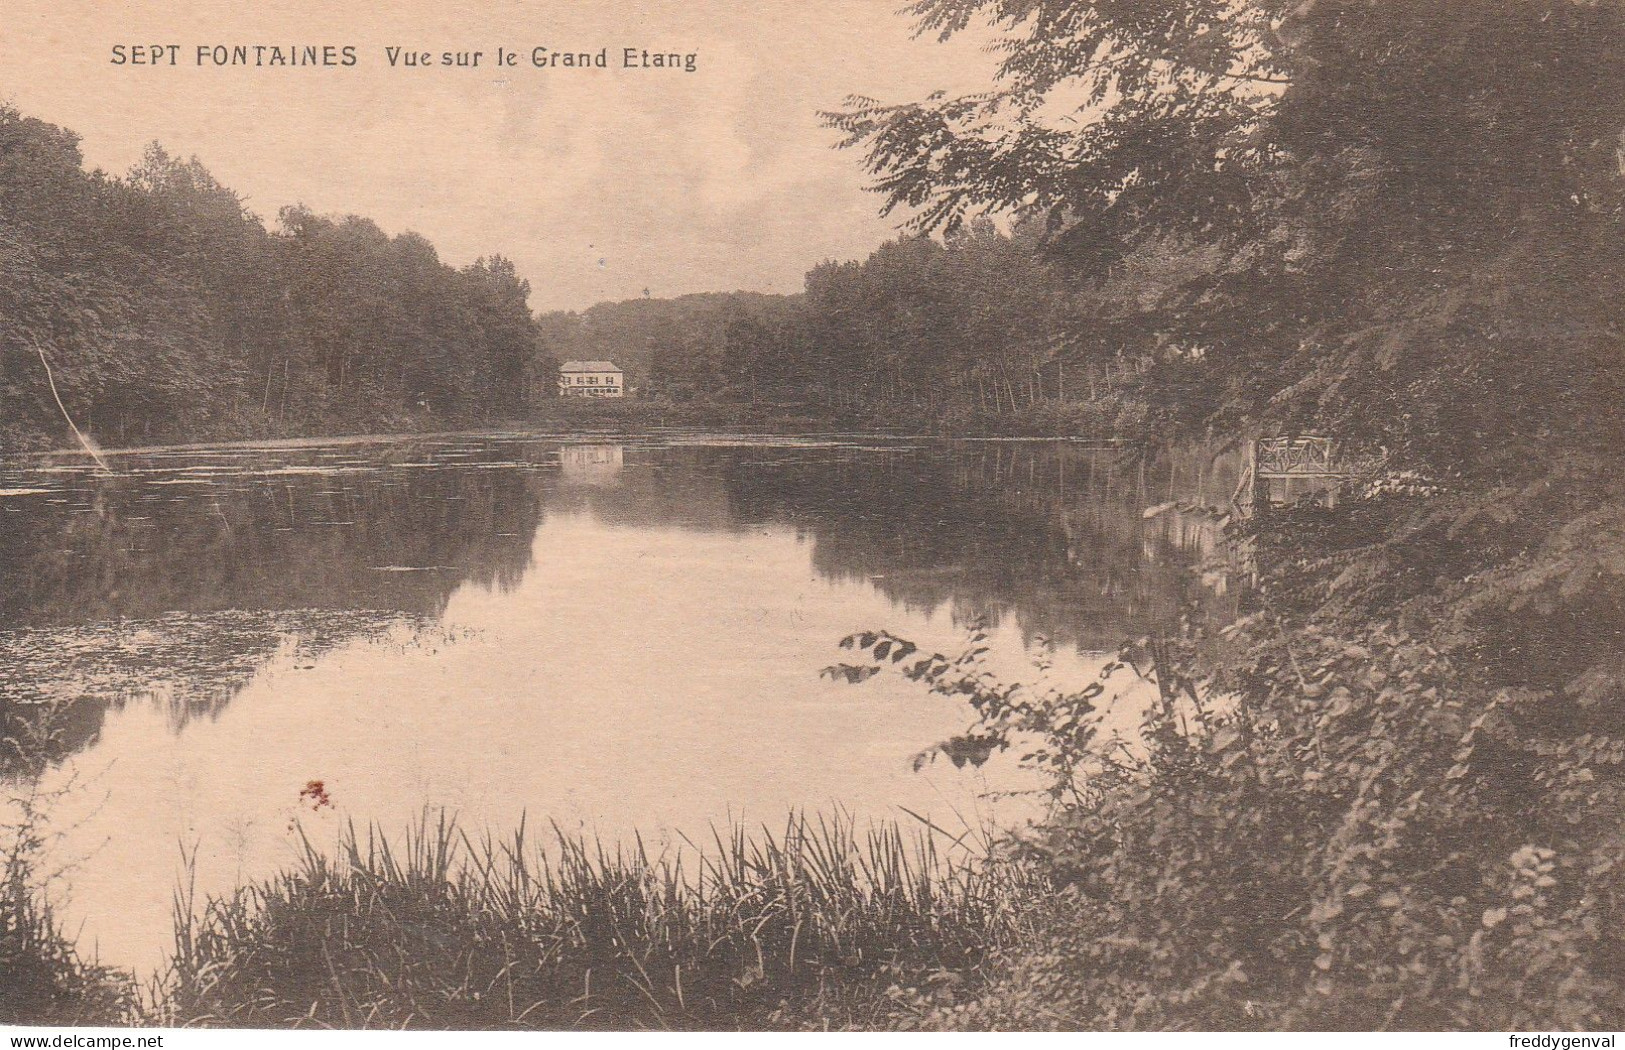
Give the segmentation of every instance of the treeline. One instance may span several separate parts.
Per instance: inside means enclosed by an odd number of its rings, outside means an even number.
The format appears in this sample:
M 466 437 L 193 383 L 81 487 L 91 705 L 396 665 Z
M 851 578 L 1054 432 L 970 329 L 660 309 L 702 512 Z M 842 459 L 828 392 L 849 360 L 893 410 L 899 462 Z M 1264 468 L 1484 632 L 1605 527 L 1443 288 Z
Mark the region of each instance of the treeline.
M 404 427 L 432 422 L 467 422 L 514 413 L 527 397 L 536 340 L 524 282 L 507 259 L 493 255 L 458 270 L 442 263 L 430 242 L 412 232 L 390 237 L 365 217 L 322 217 L 299 205 L 282 209 L 272 230 L 197 161 L 173 158 L 155 143 L 123 178 L 85 169 L 75 134 L 0 106 L 0 433 L 0 448 L 63 443 L 70 433 L 63 412 L 92 437 L 110 443 Z
M 630 382 L 640 395 L 662 397 L 677 401 L 730 400 L 752 396 L 751 375 L 759 377 L 755 393 L 790 397 L 780 384 L 759 381 L 771 372 L 765 362 L 792 360 L 802 329 L 800 297 L 739 292 L 691 294 L 673 299 L 648 298 L 598 304 L 582 312 L 551 312 L 538 318 L 540 356 L 548 363 L 608 358 L 627 370 Z
M 639 394 L 677 402 L 752 403 L 795 407 L 831 421 L 866 420 L 957 429 L 992 426 L 1066 432 L 1113 429 L 1139 408 L 1124 386 L 1145 366 L 1136 346 L 1089 324 L 1121 282 L 1081 282 L 1051 255 L 1038 228 L 1019 222 L 1008 232 L 983 219 L 940 237 L 907 235 L 885 244 L 861 261 L 824 261 L 808 272 L 802 294 L 717 293 L 601 304 L 581 313 L 555 313 L 540 318 L 543 351 L 553 359 L 612 359 L 629 371 Z

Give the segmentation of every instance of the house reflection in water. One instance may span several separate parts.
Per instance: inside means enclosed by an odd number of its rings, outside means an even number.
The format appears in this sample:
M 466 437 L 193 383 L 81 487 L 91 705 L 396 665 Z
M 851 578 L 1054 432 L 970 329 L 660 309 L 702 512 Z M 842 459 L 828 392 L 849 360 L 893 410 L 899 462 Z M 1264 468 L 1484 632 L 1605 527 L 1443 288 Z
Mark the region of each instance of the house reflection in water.
M 624 450 L 621 444 L 577 444 L 563 446 L 560 451 L 561 475 L 564 482 L 581 485 L 608 487 L 618 484 L 619 476 L 624 464 Z

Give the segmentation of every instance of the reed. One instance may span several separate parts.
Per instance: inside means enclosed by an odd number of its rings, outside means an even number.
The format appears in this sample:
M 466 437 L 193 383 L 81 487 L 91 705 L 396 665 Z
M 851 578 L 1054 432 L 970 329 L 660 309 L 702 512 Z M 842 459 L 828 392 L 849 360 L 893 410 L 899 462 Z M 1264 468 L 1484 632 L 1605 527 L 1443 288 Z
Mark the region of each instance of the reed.
M 524 824 L 506 837 L 465 835 L 450 819 L 426 820 L 397 838 L 351 826 L 334 853 L 306 846 L 298 868 L 195 909 L 188 892 L 177 895 L 175 956 L 161 998 L 164 1023 L 254 1026 L 661 1029 L 891 1027 L 929 990 L 973 984 L 984 958 L 1011 935 L 1036 885 L 1027 869 L 948 855 L 929 834 L 889 825 L 861 828 L 851 818 L 793 815 L 779 831 L 716 830 L 710 842 L 652 856 L 640 839 L 612 846 L 552 829 L 544 849 L 531 842 Z
M 84 957 L 61 927 L 48 900 L 38 888 L 30 885 L 25 872 L 8 870 L 0 887 L 0 1024 L 49 1025 L 110 1025 L 128 1022 L 135 1002 L 135 985 L 128 976 Z
M 73 785 L 55 792 L 43 792 L 36 781 L 6 777 L 4 764 L 0 764 L 0 903 L 0 1024 L 61 1025 L 108 1025 L 128 1022 L 136 1010 L 136 985 L 129 975 L 104 965 L 80 950 L 54 913 L 49 892 L 52 876 L 41 864 L 46 845 L 60 834 L 49 831 L 46 813 L 57 796 L 71 790 Z M 6 733 L 6 750 L 30 760 L 54 739 L 53 718 L 37 717 L 22 720 L 17 733 Z

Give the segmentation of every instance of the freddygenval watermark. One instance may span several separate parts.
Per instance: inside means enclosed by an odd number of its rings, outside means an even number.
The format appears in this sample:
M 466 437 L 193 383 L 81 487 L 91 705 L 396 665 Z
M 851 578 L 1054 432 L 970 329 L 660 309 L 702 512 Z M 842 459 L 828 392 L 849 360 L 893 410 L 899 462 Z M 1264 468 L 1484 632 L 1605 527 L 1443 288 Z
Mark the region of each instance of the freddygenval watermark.
M 1545 1034 L 1532 1036 L 1513 1034 L 1509 1036 L 1509 1048 L 1540 1048 L 1540 1050 L 1605 1050 L 1616 1047 L 1616 1034 L 1601 1036 L 1565 1036 Z

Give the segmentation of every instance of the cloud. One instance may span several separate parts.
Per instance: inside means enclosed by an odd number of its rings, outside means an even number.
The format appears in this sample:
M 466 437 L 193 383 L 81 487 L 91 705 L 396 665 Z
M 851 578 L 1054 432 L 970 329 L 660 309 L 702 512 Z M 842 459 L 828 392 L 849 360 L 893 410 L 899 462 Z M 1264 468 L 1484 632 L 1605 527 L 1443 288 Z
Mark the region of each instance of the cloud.
M 816 115 L 854 92 L 902 102 L 938 88 L 972 91 L 987 84 L 993 62 L 974 39 L 945 44 L 911 39 L 910 26 L 888 0 L 839 0 L 812 6 L 796 0 L 639 0 L 608 3 L 402 0 L 386 10 L 354 10 L 316 0 L 284 0 L 247 9 L 222 0 L 167 7 L 79 0 L 7 0 L 17 10 L 0 25 L 0 82 L 23 111 L 79 131 L 89 163 L 122 172 L 154 138 L 179 155 L 195 154 L 267 219 L 296 200 L 324 212 L 367 214 L 388 231 L 417 230 L 455 265 L 495 251 L 510 256 L 531 283 L 536 308 L 583 307 L 600 299 L 721 289 L 797 291 L 804 270 L 825 257 L 858 257 L 892 234 L 855 156 L 838 152 Z M 197 68 L 189 63 L 196 43 L 354 44 L 360 60 L 350 69 Z M 697 71 L 533 68 L 529 55 L 535 46 L 597 52 L 617 66 L 622 47 L 697 54 Z M 481 68 L 391 69 L 384 57 L 386 46 L 484 52 Z M 107 62 L 113 43 L 180 42 L 180 66 L 136 69 Z M 517 66 L 495 68 L 498 46 L 520 54 Z

